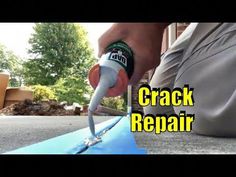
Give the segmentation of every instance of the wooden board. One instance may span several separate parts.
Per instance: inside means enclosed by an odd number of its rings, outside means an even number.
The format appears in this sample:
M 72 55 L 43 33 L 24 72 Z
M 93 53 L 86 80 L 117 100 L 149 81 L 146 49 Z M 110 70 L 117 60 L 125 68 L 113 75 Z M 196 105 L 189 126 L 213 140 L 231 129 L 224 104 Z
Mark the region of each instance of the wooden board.
M 4 105 L 4 104 L 6 89 L 8 85 L 9 79 L 9 74 L 5 73 L 0 73 L 0 109 L 2 109 Z

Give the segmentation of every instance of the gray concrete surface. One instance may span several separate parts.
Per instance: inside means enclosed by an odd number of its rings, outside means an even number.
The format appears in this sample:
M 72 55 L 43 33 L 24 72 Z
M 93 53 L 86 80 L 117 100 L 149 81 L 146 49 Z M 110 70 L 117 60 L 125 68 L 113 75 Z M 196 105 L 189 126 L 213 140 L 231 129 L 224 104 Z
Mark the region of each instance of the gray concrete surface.
M 22 147 L 29 145 L 51 138 L 71 132 L 75 131 L 79 129 L 84 128 L 88 126 L 88 121 L 86 116 L 0 116 L 0 153 L 2 153 L 16 149 Z M 95 123 L 98 123 L 114 118 L 109 116 L 95 116 L 94 119 Z
M 75 131 L 79 129 L 87 127 L 88 125 L 87 116 L 67 116 L 63 117 L 55 116 L 30 116 L 26 117 L 18 116 L 2 116 L 0 119 L 0 153 L 2 153 L 39 142 L 44 140 L 58 136 L 67 133 Z M 135 138 L 136 142 L 139 147 L 146 148 L 149 154 L 236 154 L 236 138 L 218 138 L 202 136 L 190 133 L 162 133 L 158 135 L 151 133 L 134 133 Z M 114 118 L 107 116 L 95 116 L 95 123 L 99 123 Z
M 212 137 L 202 136 L 191 133 L 169 133 L 169 132 L 158 134 L 158 135 L 154 133 L 146 133 L 140 132 L 142 133 L 137 133 L 133 134 L 135 135 L 136 142 L 139 147 L 146 148 L 148 152 L 148 154 L 236 154 L 236 138 L 226 138 Z

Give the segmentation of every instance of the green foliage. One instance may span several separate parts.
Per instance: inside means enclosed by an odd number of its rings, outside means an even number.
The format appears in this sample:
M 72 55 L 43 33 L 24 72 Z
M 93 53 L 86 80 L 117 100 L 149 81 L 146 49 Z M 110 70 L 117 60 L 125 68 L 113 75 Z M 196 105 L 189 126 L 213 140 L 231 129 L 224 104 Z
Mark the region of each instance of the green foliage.
M 116 97 L 106 97 L 102 99 L 101 104 L 101 105 L 111 108 L 122 111 L 125 111 L 126 109 L 126 107 L 124 99 L 120 96 Z
M 30 60 L 24 63 L 23 62 L 23 67 L 24 83 L 27 85 L 38 85 L 36 84 L 45 85 L 50 85 L 55 82 L 55 79 L 52 75 L 48 74 L 47 68 L 44 68 L 44 67 L 40 65 L 41 60 L 34 59 L 36 60 Z M 42 74 L 46 74 L 44 76 L 44 78 Z
M 40 85 L 33 85 L 35 86 L 31 86 L 31 88 L 33 91 L 33 97 L 34 101 L 49 100 L 57 100 L 57 96 L 56 98 L 54 91 L 49 87 Z
M 12 52 L 8 50 L 2 45 L 0 45 L 0 72 L 7 72 L 10 74 L 10 78 L 9 85 L 12 87 L 17 87 L 22 85 L 23 78 L 22 77 L 22 66 L 23 60 L 18 57 Z
M 24 80 L 26 85 L 35 85 L 39 84 L 49 86 L 55 91 L 55 94 L 59 101 L 66 101 L 70 103 L 76 102 L 80 104 L 84 104 L 88 103 L 89 97 L 91 92 L 91 88 L 87 82 L 88 71 L 96 61 L 93 55 L 93 51 L 90 47 L 87 37 L 87 33 L 81 25 L 72 23 L 37 23 L 34 28 L 34 32 L 29 41 L 31 48 L 28 53 L 33 57 L 23 64 Z
M 65 78 L 60 78 L 53 87 L 54 90 L 57 97 L 59 101 L 66 101 L 70 104 L 72 104 L 74 102 L 76 102 L 80 104 L 88 104 L 91 91 L 86 82 L 87 81 L 82 79 L 79 77 L 69 76 Z
M 61 78 L 66 78 L 68 75 L 82 78 L 80 80 L 86 79 L 88 71 L 91 67 L 94 62 L 93 52 L 89 46 L 87 38 L 87 33 L 81 25 L 70 23 L 37 23 L 34 28 L 34 33 L 28 42 L 31 44 L 31 48 L 28 53 L 34 57 L 24 64 L 24 69 L 25 83 L 29 85 L 35 84 L 48 85 L 53 85 Z

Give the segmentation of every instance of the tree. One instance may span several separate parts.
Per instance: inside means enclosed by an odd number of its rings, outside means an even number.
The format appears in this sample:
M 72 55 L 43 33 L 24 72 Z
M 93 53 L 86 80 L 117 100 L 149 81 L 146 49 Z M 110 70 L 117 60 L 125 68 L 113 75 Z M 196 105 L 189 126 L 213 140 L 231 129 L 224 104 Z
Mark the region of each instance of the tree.
M 34 28 L 34 33 L 28 42 L 31 44 L 31 48 L 28 53 L 34 57 L 24 64 L 24 69 L 25 83 L 29 85 L 34 85 L 38 84 L 45 85 L 53 85 L 61 78 L 65 78 L 68 76 L 72 76 L 79 77 L 82 79 L 86 79 L 87 77 L 88 70 L 94 62 L 93 52 L 89 46 L 87 38 L 87 33 L 82 26 L 71 23 L 37 23 Z
M 12 51 L 7 50 L 5 46 L 1 45 L 0 46 L 0 72 L 8 72 L 10 75 L 9 85 L 12 87 L 17 87 L 21 86 L 23 81 L 22 72 L 22 66 L 23 60 L 15 55 Z
M 40 23 L 35 25 L 34 29 L 35 31 L 29 41 L 31 48 L 28 53 L 33 57 L 24 63 L 24 73 L 25 83 L 28 85 L 44 85 L 49 86 L 54 89 L 56 95 L 59 101 L 67 101 L 68 103 L 79 102 L 80 104 L 84 104 L 88 103 L 89 96 L 91 92 L 91 86 L 90 88 L 87 81 L 88 71 L 95 62 L 95 59 L 93 55 L 93 51 L 90 47 L 87 37 L 87 33 L 81 25 L 70 23 Z
M 89 98 L 91 94 L 91 89 L 84 79 L 83 79 L 79 77 L 69 76 L 65 78 L 60 78 L 52 88 L 54 90 L 55 94 L 58 99 L 58 101 L 66 101 L 70 104 L 76 102 L 82 105 L 83 104 L 88 104 L 89 102 Z

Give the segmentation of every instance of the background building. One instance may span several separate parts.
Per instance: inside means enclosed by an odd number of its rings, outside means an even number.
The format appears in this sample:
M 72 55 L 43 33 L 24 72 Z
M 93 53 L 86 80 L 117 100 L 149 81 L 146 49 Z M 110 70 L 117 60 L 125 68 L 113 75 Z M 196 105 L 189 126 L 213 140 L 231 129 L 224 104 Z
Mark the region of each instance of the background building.
M 163 39 L 162 46 L 161 54 L 163 54 L 173 43 L 182 33 L 187 27 L 190 23 L 172 23 L 165 31 L 163 35 Z M 133 110 L 136 110 L 143 111 L 143 108 L 139 106 L 138 101 L 138 97 L 137 93 L 139 88 L 142 84 L 146 84 L 149 83 L 151 77 L 154 71 L 155 70 L 151 70 L 146 73 L 145 74 L 138 84 L 132 87 L 132 106 Z

